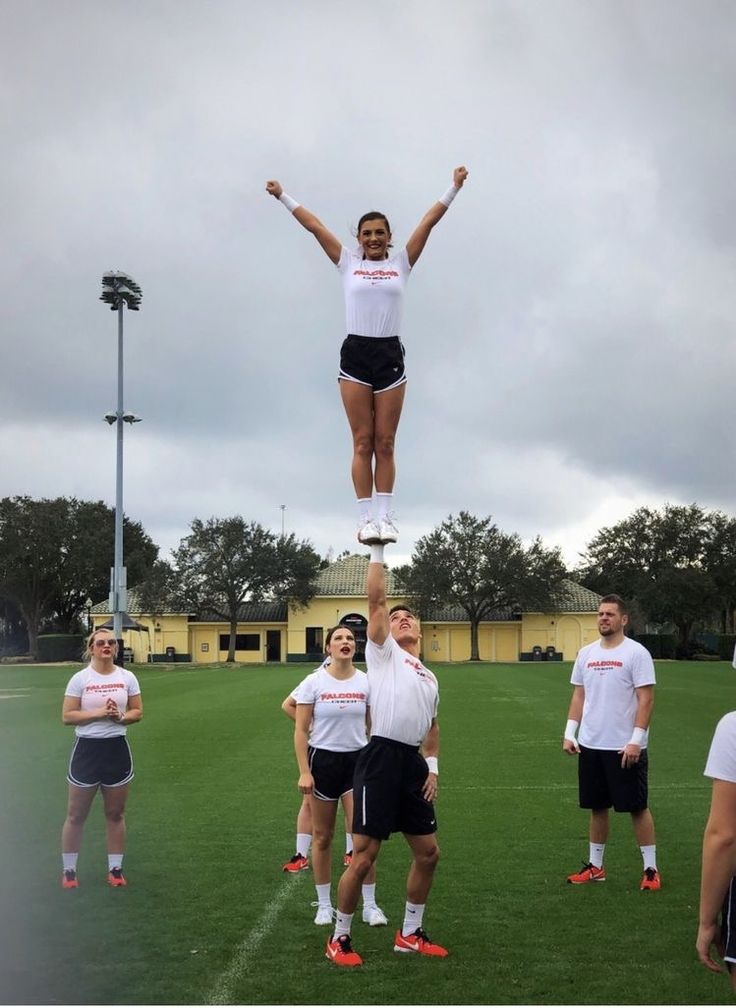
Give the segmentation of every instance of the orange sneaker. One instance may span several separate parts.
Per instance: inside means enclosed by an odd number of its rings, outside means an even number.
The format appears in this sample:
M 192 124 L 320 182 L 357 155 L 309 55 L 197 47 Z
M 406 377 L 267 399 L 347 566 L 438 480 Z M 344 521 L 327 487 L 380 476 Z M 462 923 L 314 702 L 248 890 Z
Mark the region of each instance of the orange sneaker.
M 590 863 L 584 863 L 582 870 L 567 877 L 567 882 L 576 885 L 585 884 L 591 882 L 604 882 L 606 879 L 606 873 L 603 867 L 597 867 Z
M 309 863 L 307 858 L 297 853 L 287 862 L 283 866 L 283 871 L 291 873 L 295 873 L 309 868 Z
M 117 867 L 110 870 L 108 873 L 107 881 L 109 886 L 116 887 L 125 887 L 127 883 L 121 868 Z
M 403 935 L 400 930 L 396 932 L 395 938 L 394 951 L 404 953 L 419 953 L 426 956 L 445 957 L 448 955 L 448 951 L 443 947 L 431 942 L 426 933 L 422 928 L 418 928 L 409 935 Z
M 61 883 L 63 889 L 74 889 L 79 887 L 76 871 L 71 869 L 62 871 Z
M 326 947 L 326 957 L 337 965 L 345 967 L 355 967 L 363 964 L 362 959 L 352 948 L 350 935 L 342 935 L 336 938 L 332 938 L 328 939 Z
M 343 866 L 347 867 L 351 865 L 353 854 L 352 850 L 347 852 L 346 852 L 343 858 Z
M 661 889 L 661 881 L 658 871 L 654 868 L 648 868 L 644 870 L 640 886 L 640 891 L 650 890 L 652 891 Z

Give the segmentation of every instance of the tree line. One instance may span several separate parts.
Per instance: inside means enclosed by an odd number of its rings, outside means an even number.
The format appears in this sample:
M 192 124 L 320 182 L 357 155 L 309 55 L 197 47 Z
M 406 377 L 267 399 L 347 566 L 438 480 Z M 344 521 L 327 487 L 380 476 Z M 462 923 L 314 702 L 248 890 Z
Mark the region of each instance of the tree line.
M 697 626 L 718 624 L 723 633 L 732 632 L 736 599 L 736 518 L 694 505 L 638 509 L 629 518 L 599 531 L 587 546 L 576 569 L 568 573 L 559 550 L 547 548 L 538 536 L 527 546 L 518 535 L 503 532 L 489 517 L 479 518 L 461 510 L 417 541 L 410 563 L 394 571 L 401 590 L 411 598 L 420 615 L 441 604 L 457 607 L 465 614 L 471 626 L 471 658 L 478 660 L 478 626 L 494 614 L 554 610 L 564 589 L 561 583 L 568 576 L 599 593 L 618 592 L 633 605 L 633 623 L 640 631 L 648 624 L 676 626 L 681 647 L 686 649 Z M 125 562 L 142 611 L 155 615 L 167 611 L 210 614 L 230 626 L 229 661 L 233 661 L 239 609 L 244 602 L 282 601 L 302 607 L 313 598 L 318 571 L 327 565 L 309 541 L 276 534 L 239 516 L 194 521 L 169 562 L 159 558 L 159 549 L 138 522 L 124 518 Z M 39 632 L 83 632 L 87 598 L 98 601 L 108 596 L 114 534 L 114 510 L 103 503 L 64 498 L 38 500 L 18 495 L 0 500 L 0 650 L 17 649 L 25 630 L 28 651 L 35 655 Z

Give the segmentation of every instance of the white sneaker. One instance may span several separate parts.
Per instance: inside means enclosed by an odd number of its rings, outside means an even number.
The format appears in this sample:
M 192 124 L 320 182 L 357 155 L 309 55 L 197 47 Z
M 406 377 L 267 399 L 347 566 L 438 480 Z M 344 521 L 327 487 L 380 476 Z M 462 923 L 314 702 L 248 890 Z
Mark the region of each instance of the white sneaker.
M 315 902 L 310 905 L 318 907 L 314 920 L 314 925 L 332 925 L 335 915 L 335 910 L 330 906 L 324 906 Z
M 380 541 L 385 544 L 388 543 L 396 543 L 398 538 L 398 531 L 393 521 L 393 516 L 387 516 L 381 521 L 379 529 Z
M 388 924 L 388 920 L 382 909 L 375 905 L 371 907 L 365 908 L 364 907 L 362 916 L 363 922 L 368 924 L 373 927 L 378 926 L 384 926 Z
M 369 520 L 359 528 L 357 536 L 359 543 L 366 545 L 371 545 L 381 543 L 381 534 L 379 528 L 374 521 Z

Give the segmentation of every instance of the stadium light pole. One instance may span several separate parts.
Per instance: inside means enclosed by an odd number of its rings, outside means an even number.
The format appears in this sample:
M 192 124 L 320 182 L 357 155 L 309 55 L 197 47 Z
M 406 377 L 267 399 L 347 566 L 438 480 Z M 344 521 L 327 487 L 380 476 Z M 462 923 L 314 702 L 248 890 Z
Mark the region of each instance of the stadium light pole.
M 106 414 L 104 418 L 109 425 L 115 424 L 117 439 L 115 526 L 114 539 L 114 563 L 111 573 L 110 607 L 113 615 L 113 632 L 116 639 L 122 642 L 123 614 L 127 607 L 127 576 L 123 560 L 123 424 L 139 422 L 141 418 L 123 410 L 124 373 L 123 354 L 123 310 L 125 306 L 131 311 L 139 311 L 142 295 L 141 287 L 127 274 L 117 271 L 109 271 L 102 276 L 102 292 L 100 299 L 118 313 L 118 331 L 117 412 Z
M 285 535 L 285 513 L 286 507 L 285 503 L 280 505 L 281 513 L 281 538 L 283 539 Z

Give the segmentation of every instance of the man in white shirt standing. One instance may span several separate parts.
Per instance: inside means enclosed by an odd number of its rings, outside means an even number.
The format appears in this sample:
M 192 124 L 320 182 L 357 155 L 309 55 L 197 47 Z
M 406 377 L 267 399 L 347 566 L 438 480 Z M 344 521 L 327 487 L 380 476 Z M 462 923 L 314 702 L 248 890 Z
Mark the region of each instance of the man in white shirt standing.
M 572 672 L 573 693 L 563 740 L 563 751 L 578 756 L 579 806 L 590 810 L 589 857 L 581 871 L 568 876 L 567 882 L 575 885 L 605 881 L 604 852 L 609 830 L 609 809 L 630 813 L 636 839 L 641 851 L 644 869 L 640 890 L 660 890 L 661 883 L 656 864 L 656 847 L 654 823 L 648 804 L 648 732 L 654 700 L 655 671 L 651 655 L 643 646 L 624 636 L 628 618 L 625 602 L 618 596 L 613 594 L 602 597 L 598 610 L 599 640 L 582 648 L 578 654 Z
M 439 855 L 436 837 L 437 826 L 433 802 L 437 794 L 439 731 L 437 720 L 438 690 L 436 676 L 419 661 L 421 636 L 418 620 L 406 606 L 395 606 L 388 612 L 382 544 L 372 545 L 367 578 L 369 617 L 365 655 L 371 700 L 371 739 L 358 757 L 354 778 L 353 859 L 339 882 L 334 935 L 327 942 L 326 957 L 337 965 L 347 967 L 362 966 L 362 959 L 352 948 L 350 931 L 363 880 L 377 857 L 382 843 L 393 833 L 402 831 L 413 855 L 408 875 L 404 921 L 394 937 L 394 952 L 445 958 L 447 950 L 431 941 L 423 928 L 423 916 Z

